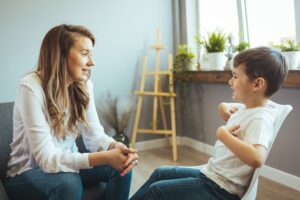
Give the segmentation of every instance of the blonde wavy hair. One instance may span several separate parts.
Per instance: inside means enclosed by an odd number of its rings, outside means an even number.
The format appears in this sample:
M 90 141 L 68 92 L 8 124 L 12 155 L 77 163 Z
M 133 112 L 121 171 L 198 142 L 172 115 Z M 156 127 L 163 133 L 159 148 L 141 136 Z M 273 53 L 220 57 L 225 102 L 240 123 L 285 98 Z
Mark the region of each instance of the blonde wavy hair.
M 54 133 L 56 137 L 64 139 L 69 131 L 77 135 L 78 129 L 77 123 L 80 122 L 86 127 L 88 127 L 86 112 L 87 106 L 89 102 L 89 97 L 86 82 L 74 82 L 70 85 L 68 85 L 69 75 L 67 64 L 69 50 L 73 47 L 78 37 L 82 36 L 90 38 L 94 46 L 95 42 L 95 38 L 91 32 L 87 29 L 85 27 L 62 24 L 62 25 L 57 26 L 48 31 L 43 40 L 40 51 L 37 70 L 42 80 L 42 87 L 44 91 L 46 99 L 46 105 L 50 120 L 50 126 L 54 129 Z M 69 119 L 66 119 L 66 111 L 69 107 L 69 113 Z

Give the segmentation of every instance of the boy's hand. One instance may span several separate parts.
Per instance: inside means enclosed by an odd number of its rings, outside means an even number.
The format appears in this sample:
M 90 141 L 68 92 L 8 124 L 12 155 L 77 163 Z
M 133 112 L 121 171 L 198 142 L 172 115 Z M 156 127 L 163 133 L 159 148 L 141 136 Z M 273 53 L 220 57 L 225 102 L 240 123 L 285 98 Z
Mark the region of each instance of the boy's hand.
M 219 127 L 217 131 L 217 138 L 220 139 L 223 137 L 221 136 L 228 134 L 226 135 L 230 134 L 236 137 L 238 137 L 238 133 L 240 126 L 241 125 L 234 125 L 230 127 L 223 126 Z
M 231 105 L 224 103 L 220 103 L 218 107 L 219 113 L 221 117 L 224 121 L 228 121 L 228 120 L 232 114 L 236 112 L 238 109 L 238 108 L 232 105 Z
M 241 125 L 234 125 L 232 126 L 227 128 L 227 129 L 233 136 L 238 137 L 238 133 L 240 126 Z

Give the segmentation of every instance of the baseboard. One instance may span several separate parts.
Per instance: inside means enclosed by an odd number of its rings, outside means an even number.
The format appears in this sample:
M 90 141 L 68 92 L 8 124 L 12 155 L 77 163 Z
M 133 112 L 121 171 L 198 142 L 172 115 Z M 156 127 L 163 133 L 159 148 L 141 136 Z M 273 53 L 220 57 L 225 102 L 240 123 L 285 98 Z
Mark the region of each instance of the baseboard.
M 167 145 L 168 144 L 168 140 L 165 138 L 160 138 L 158 139 L 149 140 L 145 141 L 137 142 L 135 146 L 135 148 L 139 150 L 139 151 L 152 149 L 157 148 L 163 147 Z M 178 145 L 180 145 L 179 142 Z
M 261 171 L 261 176 L 265 177 L 271 180 L 279 183 L 286 186 L 294 189 L 300 191 L 300 177 L 296 176 L 274 168 L 267 165 L 265 165 Z M 209 155 L 212 155 L 213 151 L 213 146 L 196 140 L 188 137 L 181 137 L 177 136 L 177 144 L 180 145 L 184 145 L 205 153 Z M 146 150 L 150 149 L 163 147 L 167 145 L 171 141 L 169 141 L 165 138 L 159 138 L 161 139 L 157 139 L 139 142 L 136 143 L 136 148 L 139 150 Z
M 177 137 L 178 145 L 183 145 L 188 146 L 196 150 L 200 151 L 209 155 L 213 155 L 213 146 L 207 144 L 188 137 Z
M 282 184 L 286 186 L 294 189 L 300 191 L 300 177 L 294 176 L 296 175 L 289 174 L 285 172 L 271 167 L 265 164 L 261 171 L 261 175 L 269 179 Z

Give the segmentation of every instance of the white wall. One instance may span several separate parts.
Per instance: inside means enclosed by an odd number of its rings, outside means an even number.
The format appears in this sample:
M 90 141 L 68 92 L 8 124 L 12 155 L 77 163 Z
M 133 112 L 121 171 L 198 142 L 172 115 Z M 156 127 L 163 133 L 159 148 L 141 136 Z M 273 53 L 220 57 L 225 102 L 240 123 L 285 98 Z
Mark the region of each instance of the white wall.
M 156 29 L 159 27 L 162 33 L 161 39 L 162 43 L 166 45 L 167 49 L 163 51 L 161 59 L 163 66 L 166 66 L 167 54 L 172 53 L 173 48 L 172 44 L 173 40 L 172 35 L 172 0 L 91 0 L 87 1 L 71 0 L 0 0 L 0 71 L 0 102 L 14 101 L 15 93 L 18 81 L 25 74 L 34 69 L 36 65 L 41 42 L 46 32 L 54 26 L 62 23 L 83 25 L 89 28 L 96 36 L 96 45 L 94 50 L 94 54 L 96 65 L 92 72 L 92 79 L 95 85 L 95 95 L 96 99 L 101 98 L 107 91 L 111 91 L 115 95 L 122 97 L 131 95 L 133 88 L 138 86 L 142 59 L 145 55 L 149 55 L 149 66 L 154 66 L 154 51 L 147 48 L 156 42 Z

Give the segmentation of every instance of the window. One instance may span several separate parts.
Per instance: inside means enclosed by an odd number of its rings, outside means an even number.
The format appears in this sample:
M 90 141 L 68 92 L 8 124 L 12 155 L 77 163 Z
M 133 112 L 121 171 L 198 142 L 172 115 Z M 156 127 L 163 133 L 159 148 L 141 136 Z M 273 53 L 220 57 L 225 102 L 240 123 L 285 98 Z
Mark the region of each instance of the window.
M 211 32 L 217 30 L 221 30 L 227 34 L 232 34 L 241 40 L 249 42 L 251 47 L 266 45 L 269 46 L 282 43 L 288 40 L 295 40 L 300 41 L 300 38 L 295 38 L 300 36 L 300 27 L 296 27 L 297 24 L 295 14 L 299 17 L 299 14 L 295 13 L 295 6 L 300 6 L 295 0 L 198 0 L 198 18 L 199 20 L 198 29 L 202 36 L 206 36 L 208 32 Z
M 294 0 L 247 0 L 246 5 L 247 21 L 248 27 L 249 41 L 252 47 L 264 45 L 270 46 L 275 44 L 279 44 L 287 40 L 296 40 L 295 21 L 294 4 Z
M 237 35 L 239 31 L 238 22 L 237 8 L 236 4 L 236 0 L 199 0 L 199 19 L 200 31 L 201 35 L 206 36 L 208 32 L 212 32 L 218 30 L 222 31 L 227 34 L 233 33 L 233 34 Z

